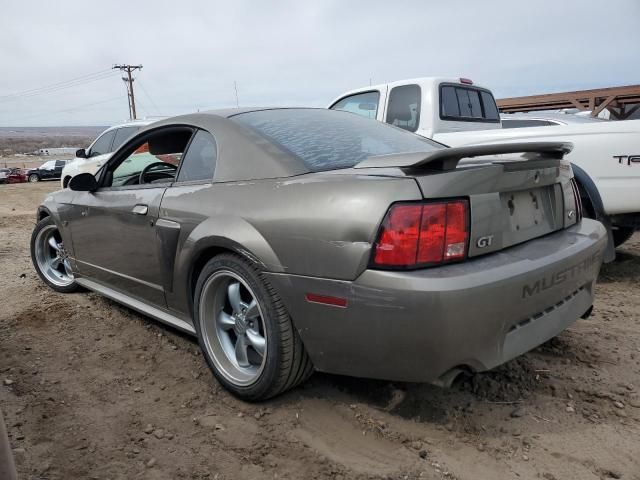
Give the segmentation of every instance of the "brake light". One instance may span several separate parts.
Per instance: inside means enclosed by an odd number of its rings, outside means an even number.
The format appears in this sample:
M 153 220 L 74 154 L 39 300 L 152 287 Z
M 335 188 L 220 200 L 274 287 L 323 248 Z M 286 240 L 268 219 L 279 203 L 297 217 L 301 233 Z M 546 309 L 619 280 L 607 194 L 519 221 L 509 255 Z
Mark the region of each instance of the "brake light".
M 464 84 L 473 85 L 473 81 L 471 79 L 465 78 L 459 78 L 460 83 Z
M 372 260 L 373 266 L 384 267 L 413 268 L 464 259 L 467 253 L 469 233 L 468 200 L 452 200 L 454 201 L 422 204 L 395 204 L 389 210 L 382 223 L 374 249 Z

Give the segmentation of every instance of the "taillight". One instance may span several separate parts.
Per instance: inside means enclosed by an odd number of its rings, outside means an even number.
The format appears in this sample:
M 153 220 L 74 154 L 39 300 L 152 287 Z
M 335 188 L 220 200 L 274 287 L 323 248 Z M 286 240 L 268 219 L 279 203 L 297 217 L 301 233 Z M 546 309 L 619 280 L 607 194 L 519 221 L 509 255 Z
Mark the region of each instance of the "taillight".
M 580 222 L 583 216 L 582 204 L 579 189 L 575 178 L 571 178 L 571 184 L 574 196 L 575 206 L 576 204 L 576 222 Z
M 464 259 L 467 253 L 469 233 L 468 200 L 453 200 L 451 201 L 425 204 L 405 203 L 394 204 L 389 210 L 382 223 L 374 249 L 372 260 L 373 266 L 395 268 L 413 268 Z

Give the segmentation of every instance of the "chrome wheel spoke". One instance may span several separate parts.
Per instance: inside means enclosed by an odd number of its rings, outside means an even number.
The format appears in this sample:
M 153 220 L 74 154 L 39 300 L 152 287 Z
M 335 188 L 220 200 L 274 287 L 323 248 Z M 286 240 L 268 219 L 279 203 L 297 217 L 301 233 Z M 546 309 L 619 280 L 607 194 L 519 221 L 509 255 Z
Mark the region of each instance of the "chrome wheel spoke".
M 234 282 L 229 284 L 227 291 L 227 295 L 232 308 L 235 313 L 241 313 L 241 308 L 240 283 L 238 282 Z
M 235 324 L 234 320 L 230 315 L 223 311 L 220 311 L 220 312 L 217 318 L 218 324 L 224 331 L 229 330 L 233 328 Z
M 251 299 L 253 300 L 246 306 L 245 317 L 248 319 L 257 317 L 259 314 L 258 305 L 255 299 Z
M 239 366 L 245 368 L 251 366 L 248 360 L 246 336 L 239 336 L 236 343 L 235 348 L 235 352 L 236 360 Z
M 62 261 L 60 257 L 56 257 L 51 260 L 51 267 L 55 270 L 57 270 L 61 264 L 62 262 Z
M 68 258 L 66 258 L 63 260 L 63 264 L 66 274 L 70 276 L 72 275 L 72 271 L 71 264 Z
M 61 249 L 59 244 L 58 244 L 53 236 L 50 236 L 48 240 L 48 243 L 56 252 L 60 252 Z
M 265 338 L 255 331 L 251 329 L 246 331 L 247 338 L 250 344 L 261 357 L 263 357 L 265 353 L 266 347 L 266 342 Z

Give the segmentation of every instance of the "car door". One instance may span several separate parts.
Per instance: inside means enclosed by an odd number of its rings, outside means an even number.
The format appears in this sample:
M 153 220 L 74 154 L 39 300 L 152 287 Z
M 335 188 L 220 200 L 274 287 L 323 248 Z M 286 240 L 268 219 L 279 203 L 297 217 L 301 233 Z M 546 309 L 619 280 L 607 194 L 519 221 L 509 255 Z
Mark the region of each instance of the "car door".
M 52 174 L 52 178 L 59 179 L 60 179 L 62 172 L 63 169 L 65 165 L 65 161 L 57 160 L 55 163 L 54 169 Z
M 44 163 L 38 170 L 39 175 L 41 180 L 47 180 L 52 178 L 55 167 L 55 161 L 51 160 Z
M 77 192 L 73 200 L 69 223 L 72 237 L 74 255 L 78 274 L 127 295 L 160 307 L 165 307 L 163 282 L 156 227 L 161 199 L 166 189 L 173 181 L 178 162 L 192 133 L 190 128 L 180 127 L 163 129 L 136 137 L 115 153 L 98 178 L 99 188 L 93 192 Z M 144 183 L 139 183 L 140 173 L 153 163 L 151 177 L 145 177 Z M 176 158 L 176 166 L 169 162 L 169 158 Z

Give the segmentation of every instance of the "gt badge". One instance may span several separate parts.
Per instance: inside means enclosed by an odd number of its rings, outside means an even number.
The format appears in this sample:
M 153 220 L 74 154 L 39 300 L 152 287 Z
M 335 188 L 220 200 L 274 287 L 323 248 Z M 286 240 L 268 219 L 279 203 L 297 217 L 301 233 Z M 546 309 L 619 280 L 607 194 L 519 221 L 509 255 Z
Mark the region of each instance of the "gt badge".
M 477 247 L 480 248 L 485 248 L 491 246 L 493 239 L 493 235 L 489 235 L 487 236 L 483 236 L 478 238 L 476 242 Z

